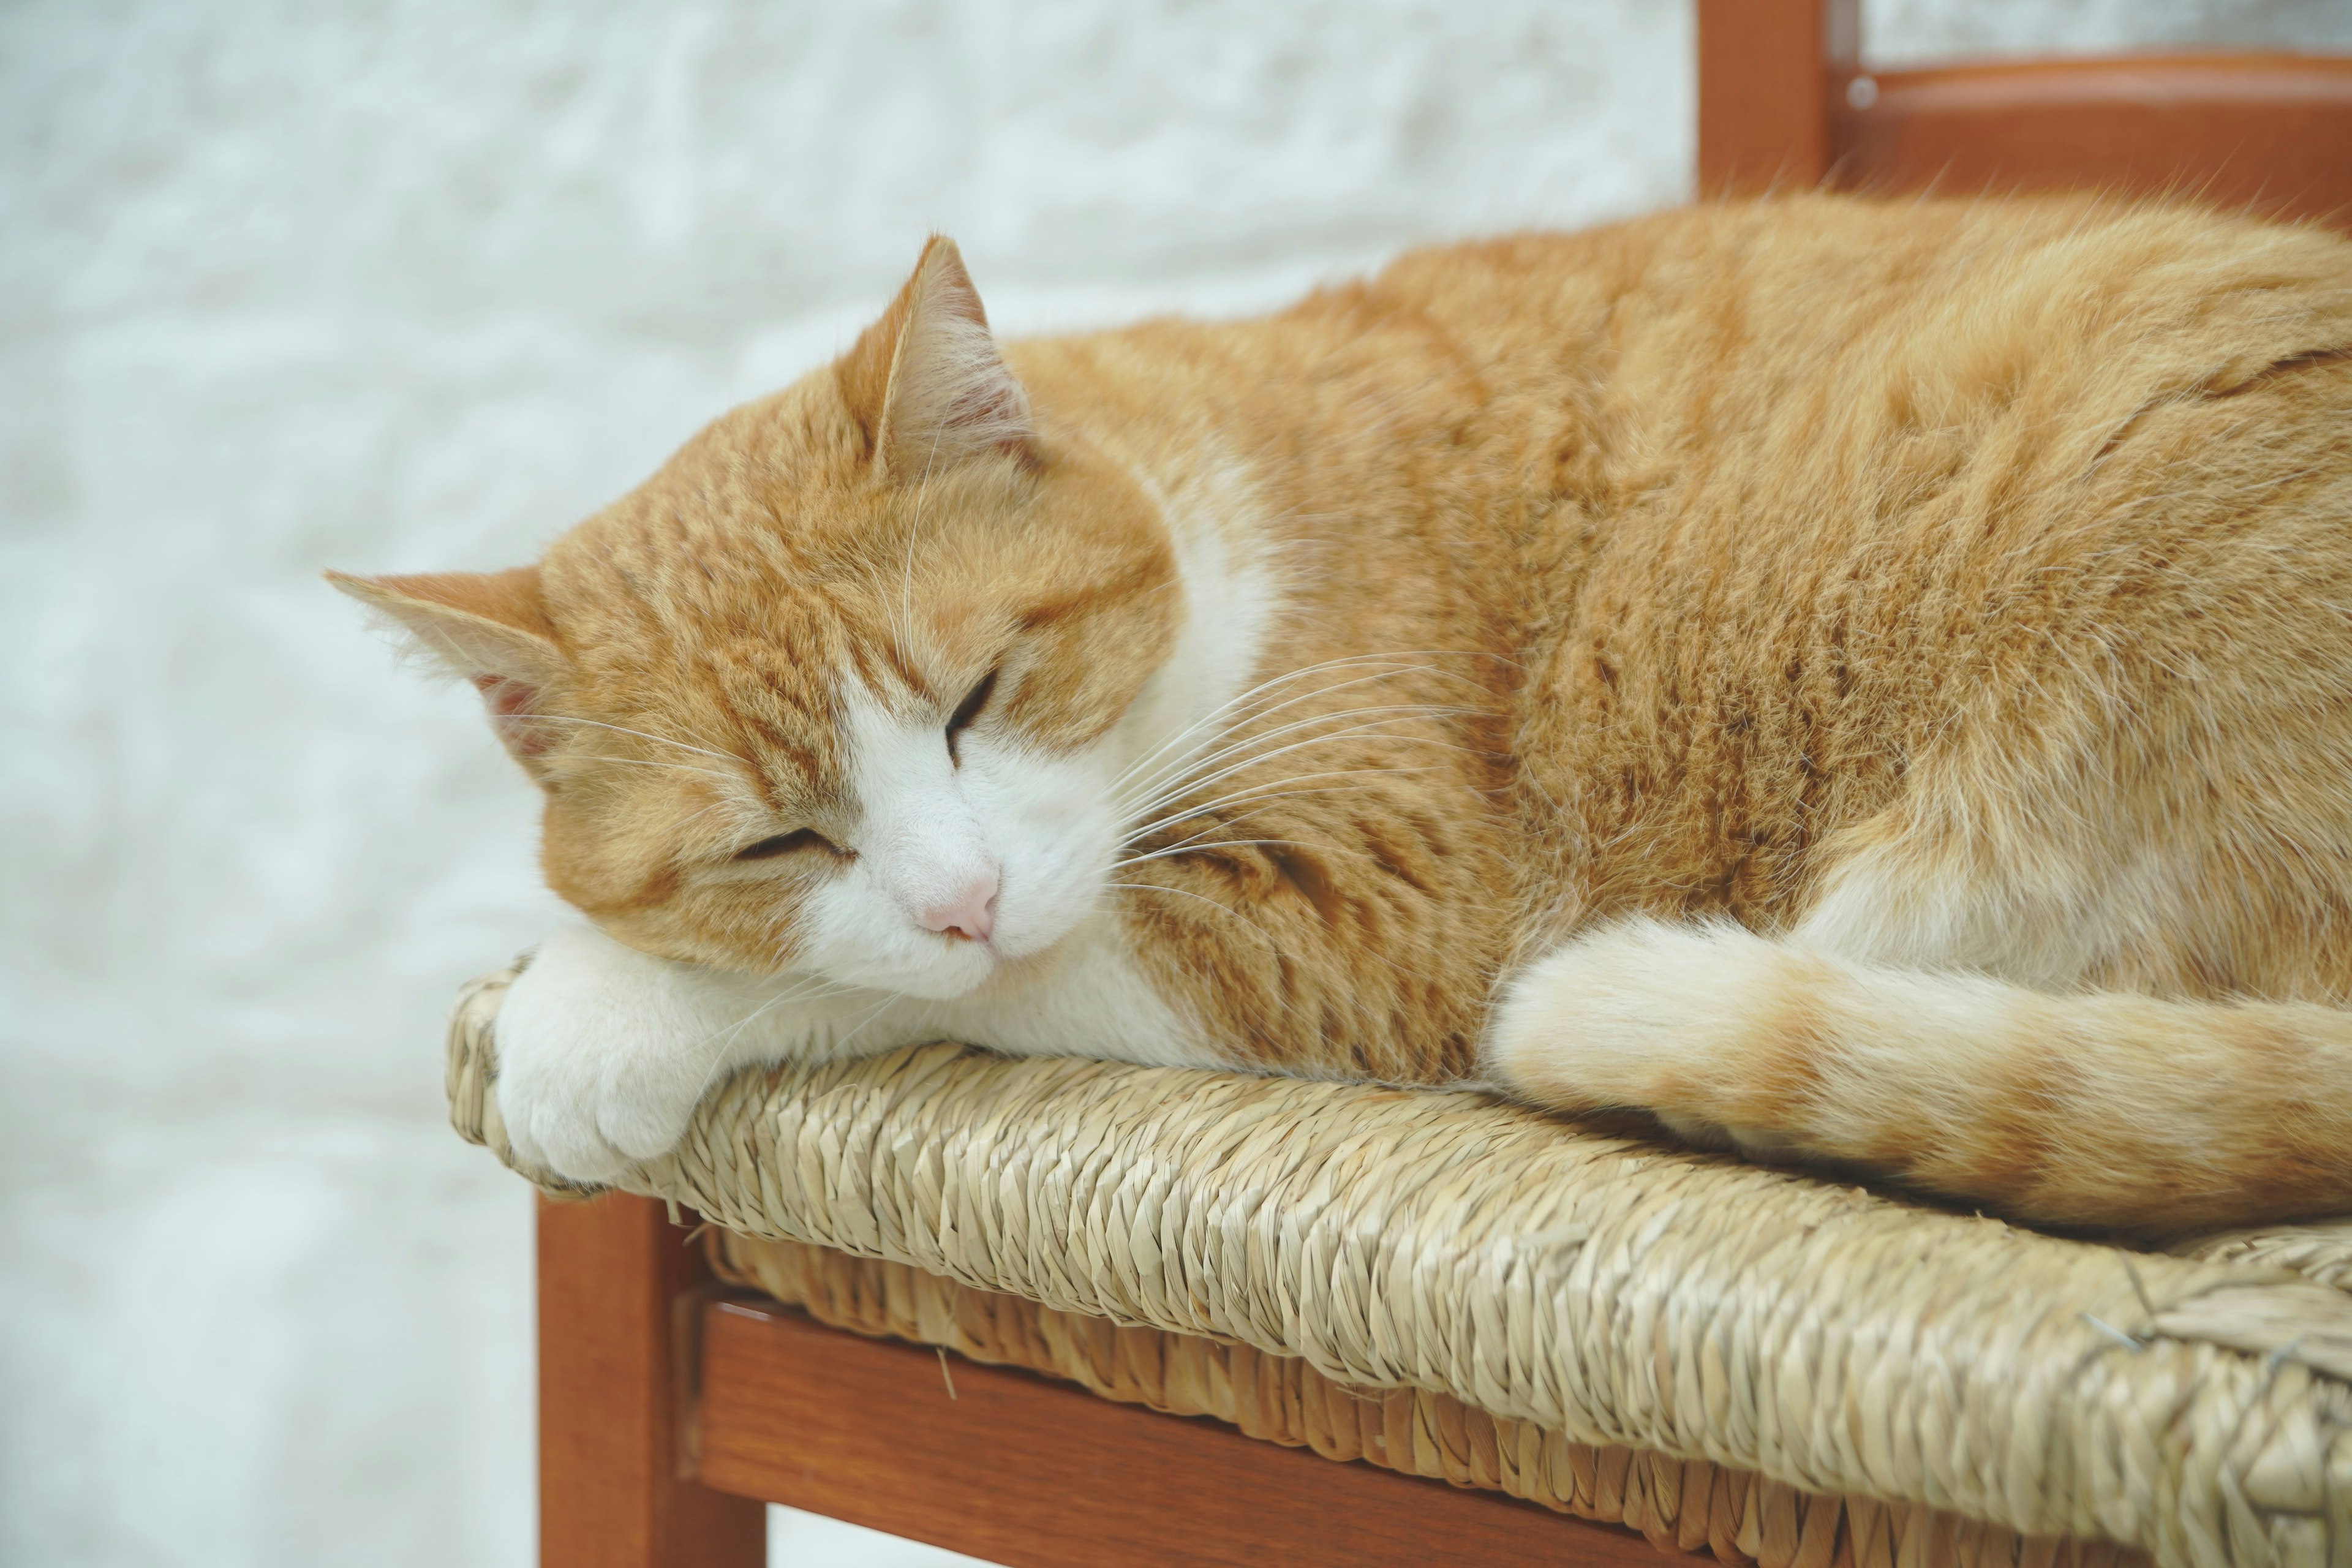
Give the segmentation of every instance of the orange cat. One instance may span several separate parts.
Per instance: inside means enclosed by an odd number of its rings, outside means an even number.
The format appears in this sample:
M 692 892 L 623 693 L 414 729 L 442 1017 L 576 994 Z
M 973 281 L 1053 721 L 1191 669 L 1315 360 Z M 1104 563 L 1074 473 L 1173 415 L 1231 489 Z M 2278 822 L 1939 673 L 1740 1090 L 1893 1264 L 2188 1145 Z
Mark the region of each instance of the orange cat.
M 2158 1229 L 2352 1209 L 2352 243 L 2177 207 L 1801 199 L 1423 252 L 1269 319 L 998 345 L 955 248 L 935 239 L 897 301 L 839 363 L 711 425 L 641 488 L 572 531 L 537 565 L 493 574 L 336 579 L 481 687 L 504 742 L 546 792 L 546 876 L 593 923 L 551 936 L 503 1005 L 498 1097 L 519 1150 L 583 1180 L 670 1147 L 704 1088 L 738 1063 L 954 1037 L 1007 1049 L 1426 1083 L 1482 1076 L 1542 1106 L 1648 1108 L 1688 1136 L 1854 1165 L 2034 1219 Z

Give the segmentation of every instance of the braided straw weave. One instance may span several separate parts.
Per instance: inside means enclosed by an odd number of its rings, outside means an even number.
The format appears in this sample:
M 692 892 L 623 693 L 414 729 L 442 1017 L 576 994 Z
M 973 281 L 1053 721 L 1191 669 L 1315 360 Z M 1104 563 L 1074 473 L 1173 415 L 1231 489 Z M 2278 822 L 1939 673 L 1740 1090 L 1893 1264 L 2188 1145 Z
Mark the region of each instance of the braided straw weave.
M 717 1272 L 844 1329 L 950 1348 L 976 1361 L 1016 1365 L 1077 1383 L 1108 1399 L 1229 1422 L 1249 1436 L 1528 1499 L 1558 1510 L 1637 1529 L 1664 1551 L 1710 1549 L 1720 1562 L 1748 1568 L 1895 1568 L 1895 1564 L 1953 1564 L 1955 1568 L 2134 1568 L 2145 1556 L 2102 1542 L 2026 1540 L 2009 1531 L 1920 1506 L 1889 1508 L 1866 1499 L 1824 1497 L 1703 1461 L 1578 1443 L 1426 1389 L 1353 1389 L 1321 1376 L 1301 1360 L 1193 1335 L 1130 1327 L 961 1285 L 908 1267 L 793 1242 L 761 1240 L 714 1228 L 707 1234 Z
M 2116 1542 L 2170 1564 L 2352 1564 L 2352 1296 L 2329 1282 L 2352 1273 L 2352 1226 L 2238 1234 L 2156 1255 L 2050 1237 L 1799 1175 L 1596 1133 L 1475 1096 L 984 1053 L 937 1045 L 849 1062 L 749 1071 L 711 1091 L 676 1152 L 624 1173 L 625 1189 L 688 1204 L 739 1237 L 803 1243 L 902 1265 L 898 1306 L 845 1308 L 807 1266 L 730 1251 L 733 1266 L 840 1322 L 973 1349 L 1114 1390 L 1123 1385 L 1076 1328 L 1055 1351 L 1045 1316 L 958 1343 L 959 1310 L 919 1306 L 948 1282 L 1170 1337 L 1126 1357 L 1202 1358 L 1174 1382 L 1132 1384 L 1142 1402 L 1257 1422 L 1270 1402 L 1229 1392 L 1267 1379 L 1322 1394 L 1327 1414 L 1261 1422 L 1270 1435 L 1343 1451 L 1333 1391 L 1413 1390 L 1414 1424 L 1443 1434 L 1406 1463 L 1384 1436 L 1375 1460 L 1511 1489 L 1580 1511 L 1609 1512 L 1596 1454 L 1591 1490 L 1575 1478 L 1580 1451 L 1632 1450 L 1649 1491 L 1625 1518 L 1678 1543 L 1822 1568 L 2052 1560 L 2057 1537 Z M 492 1094 L 491 1024 L 509 972 L 470 987 L 452 1027 L 448 1088 L 458 1131 L 508 1156 Z M 1682 1478 L 1705 1476 L 1706 1515 L 1683 1513 Z M 1493 1445 L 1491 1468 L 1449 1459 Z

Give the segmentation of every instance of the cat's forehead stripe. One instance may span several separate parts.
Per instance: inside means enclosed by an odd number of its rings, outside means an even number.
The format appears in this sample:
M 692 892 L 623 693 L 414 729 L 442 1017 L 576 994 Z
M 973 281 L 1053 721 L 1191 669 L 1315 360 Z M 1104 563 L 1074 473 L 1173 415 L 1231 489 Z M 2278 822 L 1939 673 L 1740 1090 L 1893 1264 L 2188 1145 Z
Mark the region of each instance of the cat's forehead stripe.
M 929 684 L 907 658 L 896 637 L 884 630 L 866 637 L 853 636 L 845 639 L 845 651 L 856 679 L 868 691 L 878 688 L 881 683 L 875 679 L 877 662 L 887 669 L 901 688 L 921 699 L 934 696 Z
M 825 785 L 830 759 L 821 758 L 817 752 L 764 721 L 752 721 L 759 732 L 756 770 L 771 809 L 781 809 L 784 803 L 775 799 L 772 786 L 779 771 L 788 771 L 805 793 L 821 793 Z

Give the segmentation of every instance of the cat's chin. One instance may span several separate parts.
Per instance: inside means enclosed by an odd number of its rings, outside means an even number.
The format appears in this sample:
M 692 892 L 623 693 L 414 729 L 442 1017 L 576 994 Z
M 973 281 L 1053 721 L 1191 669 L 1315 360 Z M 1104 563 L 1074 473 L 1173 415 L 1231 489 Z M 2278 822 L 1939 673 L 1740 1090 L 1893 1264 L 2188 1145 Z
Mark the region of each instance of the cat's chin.
M 1060 941 L 1034 952 L 999 961 L 985 978 L 964 995 L 974 1000 L 992 1000 L 1011 995 L 1046 977 L 1059 965 L 1068 942 Z
M 988 967 L 971 982 L 961 985 L 935 977 L 887 976 L 851 972 L 828 974 L 835 983 L 878 993 L 886 992 L 911 999 L 941 1004 L 998 1000 L 1018 993 L 1051 973 L 1060 963 L 1070 942 L 1065 938 L 1034 951 L 1009 956 L 992 949 Z

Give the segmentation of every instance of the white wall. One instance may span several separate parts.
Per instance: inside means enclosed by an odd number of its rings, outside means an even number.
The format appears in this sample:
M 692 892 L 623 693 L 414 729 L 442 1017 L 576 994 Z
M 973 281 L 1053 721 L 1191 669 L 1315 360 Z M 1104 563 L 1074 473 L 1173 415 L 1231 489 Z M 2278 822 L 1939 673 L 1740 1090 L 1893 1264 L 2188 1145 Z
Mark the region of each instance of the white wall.
M 1675 0 L 835 4 L 30 0 L 0 11 L 0 1562 L 33 1564 L 523 1564 L 531 1552 L 527 1194 L 442 1124 L 438 1029 L 455 984 L 530 941 L 554 912 L 530 870 L 531 797 L 479 727 L 468 695 L 410 679 L 315 572 L 509 564 L 645 473 L 703 419 L 817 363 L 878 306 L 933 226 L 960 237 L 995 315 L 1012 331 L 1114 320 L 1148 308 L 1251 309 L 1424 237 L 1625 213 L 1680 197 L 1690 157 L 1689 16 Z M 2332 0 L 2271 4 L 1883 0 L 1871 14 L 1889 54 L 2252 32 L 2352 41 Z M 920 1554 L 798 1526 L 795 1563 L 913 1563 Z

